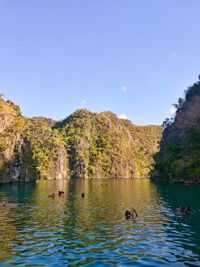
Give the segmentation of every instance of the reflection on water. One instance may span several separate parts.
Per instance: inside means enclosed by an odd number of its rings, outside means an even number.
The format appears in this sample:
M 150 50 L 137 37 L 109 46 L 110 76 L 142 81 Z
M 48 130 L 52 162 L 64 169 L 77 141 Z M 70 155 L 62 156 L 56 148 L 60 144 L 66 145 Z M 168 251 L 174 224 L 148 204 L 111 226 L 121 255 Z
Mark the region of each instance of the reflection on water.
M 0 266 L 84 266 L 175 266 L 200 265 L 200 227 L 198 223 L 200 218 L 200 203 L 198 203 L 199 187 L 184 187 L 180 185 L 156 185 L 147 180 L 106 180 L 42 181 L 36 184 L 22 185 L 4 185 L 0 187 Z M 124 211 L 132 206 L 136 208 L 139 216 L 136 221 L 124 220 Z M 181 205 L 189 205 L 194 208 L 190 215 L 181 215 L 174 212 L 175 208 Z M 58 197 L 57 192 L 62 189 L 65 193 L 65 197 Z M 56 198 L 52 199 L 47 196 L 56 192 Z M 81 197 L 81 192 L 85 192 L 85 199 Z M 1 203 L 6 203 L 4 207 Z

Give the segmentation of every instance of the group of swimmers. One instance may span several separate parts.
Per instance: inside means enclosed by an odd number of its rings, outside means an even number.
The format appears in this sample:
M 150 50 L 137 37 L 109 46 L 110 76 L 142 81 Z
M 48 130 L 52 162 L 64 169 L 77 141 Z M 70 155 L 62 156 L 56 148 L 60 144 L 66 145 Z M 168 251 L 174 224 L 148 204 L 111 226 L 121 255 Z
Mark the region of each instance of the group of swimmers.
M 64 197 L 65 195 L 64 191 L 60 191 L 59 189 L 58 194 L 59 197 Z M 55 193 L 53 193 L 47 197 L 54 199 L 55 197 Z M 83 199 L 85 197 L 85 193 L 82 193 L 81 196 Z M 72 192 L 68 193 L 71 195 L 72 195 Z
M 187 207 L 181 206 L 175 210 L 179 213 L 185 214 L 189 214 L 191 211 L 191 207 Z
M 130 209 L 132 210 L 126 210 L 125 214 L 125 218 L 128 220 L 129 219 L 135 220 L 138 216 L 138 215 L 135 209 L 133 208 Z M 191 207 L 187 207 L 181 206 L 175 210 L 178 211 L 176 212 L 183 214 L 189 214 L 191 211 Z
M 130 209 L 132 210 L 126 210 L 125 213 L 125 217 L 127 220 L 131 219 L 133 220 L 137 220 L 135 219 L 139 216 L 138 215 L 135 209 L 133 208 Z M 181 206 L 175 210 L 179 213 L 185 214 L 189 214 L 191 211 L 191 207 L 187 207 Z M 64 191 L 60 191 L 59 189 L 58 194 L 59 197 L 64 197 L 65 194 Z M 54 199 L 55 197 L 55 193 L 52 193 L 49 197 Z M 85 193 L 82 193 L 81 196 L 83 198 L 85 197 Z

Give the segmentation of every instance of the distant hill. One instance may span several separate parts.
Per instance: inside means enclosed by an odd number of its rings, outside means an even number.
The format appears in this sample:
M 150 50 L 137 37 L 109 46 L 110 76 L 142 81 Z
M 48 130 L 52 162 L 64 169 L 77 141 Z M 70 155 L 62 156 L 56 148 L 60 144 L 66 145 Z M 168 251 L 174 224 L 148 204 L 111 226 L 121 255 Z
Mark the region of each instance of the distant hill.
M 137 126 L 127 120 L 121 119 L 111 112 L 93 113 L 87 110 L 78 110 L 64 120 L 58 122 L 42 117 L 36 117 L 31 119 L 21 116 L 19 107 L 10 101 L 5 101 L 1 96 L 0 101 L 0 182 L 15 182 L 32 181 L 38 179 L 93 178 L 136 178 L 148 176 L 154 165 L 153 155 L 159 150 L 159 143 L 162 135 L 163 127 L 159 126 Z
M 170 180 L 194 180 L 198 181 L 200 177 L 200 80 L 190 87 L 185 91 L 185 98 L 178 98 L 178 103 L 174 105 L 177 110 L 174 118 L 166 119 L 163 124 L 165 128 L 162 139 L 160 152 L 156 155 L 156 165 L 152 176 Z

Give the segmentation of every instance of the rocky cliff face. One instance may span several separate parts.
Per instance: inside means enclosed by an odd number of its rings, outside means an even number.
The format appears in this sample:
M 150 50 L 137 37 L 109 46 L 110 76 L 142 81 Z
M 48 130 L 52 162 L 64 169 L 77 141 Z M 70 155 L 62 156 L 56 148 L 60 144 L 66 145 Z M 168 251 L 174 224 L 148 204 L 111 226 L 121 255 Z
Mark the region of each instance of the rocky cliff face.
M 191 180 L 194 179 L 198 180 L 200 177 L 200 83 L 199 81 L 185 91 L 185 99 L 179 99 L 178 104 L 176 104 L 177 111 L 174 119 L 165 121 L 164 123 L 165 127 L 161 144 L 161 149 L 157 156 L 155 169 L 154 174 L 156 176 L 167 179 Z
M 57 130 L 52 130 L 51 126 L 55 123 L 51 120 L 40 118 L 26 119 L 21 116 L 19 108 L 10 101 L 5 101 L 0 97 L 0 182 L 23 182 L 34 181 L 37 179 L 63 179 L 67 177 L 68 168 L 67 159 L 67 155 L 63 141 L 58 135 Z
M 35 118 L 27 120 L 25 130 L 23 136 L 25 142 L 29 144 L 31 151 L 31 156 L 29 159 L 25 156 L 25 166 L 30 169 L 35 170 L 35 176 L 39 179 L 62 179 L 67 178 L 68 168 L 68 159 L 63 140 L 59 135 L 57 130 L 52 128 L 54 123 L 52 120 L 40 117 L 39 118 Z
M 156 126 L 152 126 L 140 127 L 133 124 L 129 121 L 120 119 L 114 114 L 110 112 L 94 113 L 90 112 L 87 110 L 78 110 L 66 119 L 56 125 L 57 128 L 63 136 L 67 149 L 69 157 L 69 164 L 70 174 L 72 177 L 85 178 L 137 178 L 147 176 L 152 168 L 154 162 L 153 159 L 153 155 L 159 150 L 159 143 L 162 132 L 162 127 Z
M 21 150 L 21 144 L 22 142 L 21 137 L 24 127 L 24 121 L 20 114 L 19 108 L 10 101 L 5 101 L 0 97 L 0 171 L 1 181 L 10 181 L 11 177 L 14 181 L 18 175 L 19 171 L 18 169 L 19 153 L 17 152 Z M 11 171 L 10 164 L 13 163 L 13 167 Z
M 94 113 L 87 110 L 78 110 L 64 120 L 59 122 L 54 122 L 53 120 L 40 117 L 28 119 L 21 116 L 19 108 L 10 102 L 7 102 L 0 98 L 0 182 L 20 182 L 33 181 L 39 179 L 91 178 L 137 178 L 147 176 L 154 165 L 153 155 L 158 151 L 163 127 L 157 126 L 152 126 L 140 127 L 133 124 L 129 121 L 120 119 L 114 114 L 110 112 Z

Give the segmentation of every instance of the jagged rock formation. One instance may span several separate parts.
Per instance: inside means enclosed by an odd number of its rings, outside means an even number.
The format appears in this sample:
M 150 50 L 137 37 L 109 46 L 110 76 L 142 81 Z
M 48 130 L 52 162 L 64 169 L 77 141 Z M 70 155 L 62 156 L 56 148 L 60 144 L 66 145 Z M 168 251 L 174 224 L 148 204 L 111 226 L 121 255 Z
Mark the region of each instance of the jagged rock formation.
M 131 178 L 142 177 L 148 175 L 153 165 L 153 155 L 159 148 L 159 143 L 162 131 L 162 127 L 156 126 L 152 126 L 140 127 L 133 124 L 129 121 L 120 119 L 114 114 L 110 112 L 94 113 L 90 112 L 87 110 L 79 110 L 75 112 L 65 120 L 56 124 L 55 127 L 58 128 L 64 138 L 69 157 L 70 174 L 72 177 L 85 178 Z
M 165 120 L 164 125 L 166 127 L 163 133 L 163 136 L 161 144 L 161 149 L 156 158 L 156 164 L 153 176 L 167 179 L 178 180 L 198 180 L 200 177 L 200 83 L 199 81 L 185 91 L 185 99 L 179 98 L 178 103 L 173 105 L 177 108 L 176 114 L 174 118 Z
M 19 169 L 18 167 L 21 163 L 21 150 L 22 144 L 21 135 L 24 129 L 25 125 L 24 120 L 20 113 L 19 107 L 10 101 L 5 101 L 0 97 L 0 171 L 1 181 L 9 181 L 10 178 L 14 181 L 18 179 L 19 175 Z M 12 168 L 9 166 L 12 161 Z
M 87 110 L 78 110 L 64 120 L 59 122 L 54 122 L 53 120 L 40 117 L 29 119 L 21 116 L 19 108 L 11 102 L 7 102 L 0 98 L 0 182 L 25 181 L 33 181 L 37 179 L 91 178 L 136 178 L 148 175 L 154 164 L 153 155 L 158 151 L 163 127 L 159 126 L 149 126 L 143 127 L 134 125 L 130 121 L 117 118 L 117 116 L 111 112 L 93 113 Z
M 28 119 L 21 116 L 19 107 L 10 101 L 5 101 L 0 97 L 0 182 L 19 182 L 34 181 L 37 179 L 62 179 L 67 177 L 68 168 L 67 161 L 67 154 L 65 148 L 64 143 L 58 134 L 58 131 L 52 129 L 53 121 L 43 118 L 38 118 Z

